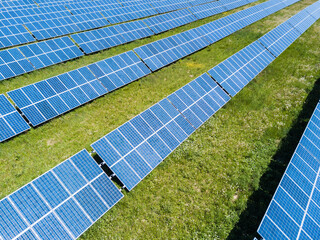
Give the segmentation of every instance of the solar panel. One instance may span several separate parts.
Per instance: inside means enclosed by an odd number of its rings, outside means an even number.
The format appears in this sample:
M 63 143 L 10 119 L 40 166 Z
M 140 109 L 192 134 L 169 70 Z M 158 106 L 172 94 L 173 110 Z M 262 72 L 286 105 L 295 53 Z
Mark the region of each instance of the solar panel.
M 190 83 L 186 85 L 167 97 L 168 99 L 183 116 L 192 124 L 194 128 L 198 128 L 206 121 L 217 111 L 225 105 L 230 99 L 226 92 L 221 89 L 208 74 L 204 74 L 194 80 Z
M 12 48 L 14 49 L 11 49 L 0 51 L 0 81 L 6 79 L 20 75 L 34 70 L 34 68 L 31 64 L 22 54 L 17 48 Z
M 107 165 L 116 175 L 128 190 L 131 190 L 186 139 L 204 122 L 226 103 L 230 98 L 206 73 L 166 98 L 162 100 L 91 145 L 95 151 Z M 201 118 L 201 124 L 199 125 L 195 124 L 194 118 Z M 187 109 L 182 109 L 180 103 L 187 104 Z M 190 113 L 195 115 L 192 119 Z
M 2 142 L 10 138 L 28 130 L 30 127 L 22 117 L 3 94 L 0 94 L 0 142 Z
M 265 215 L 259 227 L 258 231 L 266 240 L 273 239 L 318 239 L 320 233 L 319 229 L 320 193 L 319 185 L 320 173 L 320 122 L 320 105 L 319 102 L 300 141 L 283 176 L 281 181 L 276 191 Z
M 173 11 L 179 9 L 190 7 L 191 5 L 188 1 L 182 0 L 165 0 L 157 2 L 152 2 L 151 4 L 157 12 L 162 13 Z
M 186 56 L 199 50 L 209 45 L 206 39 L 195 29 L 192 29 L 187 31 L 151 43 L 134 49 L 134 50 L 139 56 L 148 66 L 152 71 L 157 70 Z
M 179 113 L 169 102 L 166 98 L 147 110 L 91 145 L 98 154 L 117 176 L 127 189 L 131 190 L 167 156 L 195 130 Z
M 127 43 L 135 40 L 140 39 L 147 37 L 148 37 L 154 34 L 150 29 L 144 22 L 145 21 L 139 20 L 141 21 L 137 21 L 121 24 L 115 26 L 115 27 L 119 33 L 123 36 Z
M 38 69 L 59 63 L 82 56 L 83 54 L 79 48 L 73 43 L 69 37 L 61 37 L 63 38 L 58 38 L 28 45 L 19 47 L 19 50 L 23 53 L 36 69 Z
M 160 15 L 155 16 L 150 18 L 147 18 L 143 20 L 152 30 L 154 32 L 157 34 L 177 27 L 190 23 L 197 20 L 197 19 L 191 12 L 186 9 L 182 9 L 184 10 L 180 10 Z
M 189 0 L 189 1 L 192 6 L 208 3 L 213 1 L 211 0 Z
M 81 25 L 80 21 L 74 16 L 70 16 L 72 17 L 66 17 L 51 19 L 42 20 L 37 22 L 26 23 L 25 25 L 29 30 L 35 36 L 37 40 L 42 40 L 60 36 L 76 32 L 82 30 L 78 25 L 82 26 Z
M 87 54 L 116 46 L 138 39 L 153 35 L 152 31 L 141 21 L 133 21 L 135 22 L 126 23 L 114 26 L 75 34 L 71 36 L 86 54 Z
M 107 93 L 107 91 L 90 71 L 86 66 L 42 81 L 26 86 L 9 92 L 7 93 L 30 122 L 34 126 L 41 124 L 53 118 L 82 105 L 90 101 Z
M 119 55 L 94 63 L 88 66 L 88 67 L 105 87 L 108 91 L 112 91 L 151 73 L 147 67 L 132 51 L 128 51 Z
M 220 1 L 216 1 L 214 2 L 213 2 L 202 5 L 190 7 L 189 10 L 199 19 L 207 18 L 207 17 L 211 16 L 227 11 L 227 9 L 221 5 Z
M 256 76 L 276 58 L 257 41 L 254 42 L 238 52 L 224 61 L 208 71 L 211 76 L 231 95 L 234 96 L 244 87 Z
M 86 150 L 85 149 L 73 156 L 34 180 L 5 198 L 1 200 L 0 205 L 1 218 L 0 219 L 0 238 L 5 239 L 76 239 L 120 200 L 123 196 L 119 190 L 96 163 Z
M 272 14 L 273 13 L 287 6 L 282 2 L 271 0 L 260 4 L 241 11 L 237 12 L 225 17 L 201 26 L 196 29 L 209 40 L 211 44 L 212 44 L 233 33 L 261 19 Z
M 84 32 L 72 35 L 71 36 L 74 40 L 86 54 L 87 54 L 110 48 L 119 45 L 123 44 L 127 41 L 123 38 L 122 34 L 119 33 L 114 26 L 111 27 L 103 28 L 86 32 Z
M 317 20 L 309 14 L 305 9 L 294 16 L 287 21 L 277 27 L 259 39 L 259 40 L 268 50 L 272 52 L 273 55 L 278 56 L 286 49 L 302 34 Z M 320 7 L 317 8 L 320 9 Z

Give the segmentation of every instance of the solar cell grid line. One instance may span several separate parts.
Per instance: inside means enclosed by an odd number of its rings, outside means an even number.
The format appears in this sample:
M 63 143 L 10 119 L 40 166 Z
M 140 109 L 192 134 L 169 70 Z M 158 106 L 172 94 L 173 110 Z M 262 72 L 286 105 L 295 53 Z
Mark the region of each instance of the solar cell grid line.
M 157 34 L 177 27 L 196 21 L 197 19 L 190 11 L 186 9 L 176 11 L 144 19 L 143 21 L 150 27 L 153 32 Z
M 192 125 L 196 129 L 198 128 L 206 121 L 217 111 L 221 108 L 231 99 L 228 95 L 209 75 L 205 73 L 197 78 L 191 82 L 170 95 L 167 98 L 173 105 Z
M 31 71 L 36 70 L 35 69 L 32 65 L 22 54 L 17 48 L 11 48 L 13 49 L 4 50 L 0 51 L 0 81 L 6 79 L 14 77 Z
M 165 38 L 134 49 L 134 50 L 139 56 L 147 65 L 153 72 L 182 58 L 203 48 L 209 45 L 206 39 L 195 29 L 192 29 L 166 38 Z
M 73 43 L 69 37 L 61 37 L 63 38 L 58 38 L 28 45 L 22 46 L 18 48 L 32 64 L 36 69 L 40 69 L 52 65 L 76 58 L 84 55 L 80 49 Z
M 108 27 L 80 33 L 71 35 L 72 39 L 76 42 L 85 53 L 88 54 L 113 47 L 116 46 L 126 43 L 126 40 L 122 35 L 117 29 L 115 26 L 110 26 L 112 27 Z
M 30 127 L 27 123 L 3 94 L 0 94 L 0 142 L 2 142 L 30 129 Z
M 319 19 L 320 17 L 320 1 L 317 1 L 317 2 L 307 7 L 305 10 L 316 19 Z
M 143 62 L 135 55 L 133 51 L 129 51 L 124 53 L 123 53 L 113 57 L 88 65 L 88 67 L 104 86 L 109 92 L 121 87 L 131 82 L 141 78 L 151 73 L 151 72 Z
M 36 40 L 27 30 L 23 25 L 15 25 L 17 26 L 4 27 L 6 26 L 0 27 L 0 48 L 5 48 L 36 41 Z
M 320 192 L 318 183 L 320 178 L 320 159 L 318 154 L 320 145 L 320 104 L 318 103 L 310 120 L 290 161 L 264 216 L 258 229 L 258 233 L 267 240 L 272 239 L 318 239 L 320 231 L 319 219 L 318 214 L 320 210 Z
M 107 89 L 100 83 L 87 67 L 83 67 L 30 85 L 9 92 L 7 93 L 17 106 L 30 122 L 33 126 L 37 126 L 47 121 L 95 99 L 107 93 Z
M 244 87 L 256 76 L 276 58 L 257 41 L 254 42 L 238 52 L 224 61 L 208 71 L 208 72 L 228 93 L 232 96 L 234 96 Z
M 123 195 L 117 187 L 112 182 L 86 150 L 81 151 L 32 181 L 0 201 L 0 210 L 2 218 L 0 220 L 0 235 L 1 239 L 76 239 L 81 235 L 119 201 L 122 199 Z
M 169 102 L 167 99 L 163 99 L 139 115 L 135 117 L 118 128 L 105 136 L 91 145 L 94 150 L 121 181 L 127 190 L 131 190 L 159 164 L 195 130 L 179 113 Z

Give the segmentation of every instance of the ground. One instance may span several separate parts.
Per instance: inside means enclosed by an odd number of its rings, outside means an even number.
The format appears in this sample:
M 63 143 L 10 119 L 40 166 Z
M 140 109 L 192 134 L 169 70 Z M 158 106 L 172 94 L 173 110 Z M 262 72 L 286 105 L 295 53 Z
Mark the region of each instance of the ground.
M 81 238 L 86 239 L 231 239 L 252 239 L 271 198 L 308 120 L 320 96 L 320 49 L 319 44 L 320 20 L 224 107 L 220 110 L 176 150 L 133 190 L 129 192 L 124 191 L 125 197 L 86 232 Z M 198 52 L 144 78 L 55 119 L 41 126 L 0 145 L 0 197 L 1 199 L 84 148 L 91 150 L 90 144 L 133 117 L 257 39 L 264 34 L 316 0 L 301 0 L 301 1 L 262 20 Z M 165 33 L 51 67 L 12 79 L 0 82 L 0 94 L 132 49 L 155 40 L 190 29 L 239 10 L 237 9 L 169 31 Z

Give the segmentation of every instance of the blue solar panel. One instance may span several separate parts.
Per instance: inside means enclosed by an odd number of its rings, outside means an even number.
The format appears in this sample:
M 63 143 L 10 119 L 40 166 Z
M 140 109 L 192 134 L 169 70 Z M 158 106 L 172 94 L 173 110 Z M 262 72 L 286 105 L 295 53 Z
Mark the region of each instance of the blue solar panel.
M 259 40 L 273 55 L 278 56 L 286 49 L 302 34 L 317 20 L 309 14 L 305 9 L 288 20 L 259 39 Z
M 197 20 L 197 19 L 191 12 L 186 9 L 176 11 L 156 16 L 144 19 L 143 21 L 151 28 L 151 30 L 157 34 L 177 27 L 190 23 Z
M 254 42 L 238 52 L 224 61 L 208 71 L 211 76 L 231 95 L 234 96 L 241 90 L 256 76 L 276 58 L 257 41 Z
M 213 2 L 197 6 L 191 7 L 189 9 L 198 19 L 202 19 L 227 11 L 227 9 L 226 8 L 222 6 L 221 1 L 217 1 Z
M 35 36 L 37 40 L 42 40 L 56 37 L 72 33 L 83 30 L 87 30 L 81 28 L 80 20 L 78 20 L 75 16 L 71 16 L 69 17 L 64 17 L 51 19 L 47 19 L 35 22 L 30 22 L 25 24 L 29 31 Z
M 208 39 L 211 44 L 212 44 L 233 33 L 271 14 L 287 6 L 283 2 L 271 0 L 260 4 L 246 9 L 232 14 L 223 18 L 214 21 L 196 28 L 200 33 Z
M 133 6 L 128 6 L 120 8 L 114 9 L 109 9 L 101 12 L 108 20 L 110 23 L 114 24 L 129 21 L 136 19 L 142 18 L 153 15 L 157 14 L 158 12 L 151 7 L 150 4 L 139 4 L 141 5 Z
M 190 1 L 180 0 L 162 0 L 164 1 L 152 2 L 151 4 L 157 12 L 162 13 L 163 13 L 176 10 L 179 9 L 190 7 L 192 5 L 188 2 Z
M 27 43 L 35 41 L 33 37 L 27 30 L 23 25 L 18 25 L 14 26 L 6 27 L 7 26 L 0 27 L 0 48 L 4 48 L 13 46 Z
M 12 49 L 0 51 L 0 81 L 6 79 L 20 75 L 31 71 L 35 70 L 33 66 L 31 64 L 22 54 L 16 47 Z
M 103 28 L 95 30 L 75 34 L 71 36 L 84 52 L 87 54 L 110 48 L 116 46 L 126 43 L 126 41 L 120 32 L 118 32 L 116 28 L 113 26 L 111 27 Z
M 82 56 L 83 54 L 79 48 L 73 43 L 69 37 L 61 37 L 63 38 L 54 39 L 19 47 L 19 49 L 26 57 L 32 64 L 36 69 L 44 68 L 45 67 L 66 61 L 72 59 Z
M 90 65 L 88 67 L 106 88 L 108 91 L 112 91 L 151 73 L 145 64 L 131 51 L 121 54 L 98 62 Z
M 157 70 L 180 59 L 193 53 L 209 45 L 206 39 L 195 29 L 192 29 L 176 35 L 163 39 L 157 41 L 134 49 L 134 50 L 139 56 L 149 67 L 153 71 Z
M 116 175 L 128 190 L 132 189 L 174 150 L 197 128 L 225 104 L 230 98 L 206 73 L 177 91 L 173 94 L 159 102 L 113 131 L 91 145 L 95 151 L 107 165 Z
M 11 104 L 6 97 L 2 94 L 0 94 L 0 142 L 4 141 L 23 132 L 28 130 L 30 127 L 26 122 Z
M 317 152 L 320 147 L 320 102 L 316 108 L 301 139 L 295 152 L 278 187 L 276 192 L 260 225 L 258 231 L 266 240 L 273 239 L 318 239 L 320 231 L 319 223 L 320 203 L 319 178 L 320 180 L 320 159 Z
M 8 94 L 31 123 L 34 126 L 36 126 L 66 112 L 92 100 L 103 95 L 107 92 L 106 88 L 100 83 L 87 67 L 83 67 L 36 83 L 25 87 L 8 92 Z
M 134 22 L 127 23 L 114 26 L 85 32 L 72 35 L 72 37 L 75 41 L 83 50 L 87 54 L 98 51 L 116 46 L 138 39 L 153 35 L 153 32 L 141 21 L 136 21 Z
M 96 163 L 86 150 L 83 150 L 41 176 L 0 201 L 0 237 L 3 239 L 32 239 L 36 238 L 45 239 L 76 239 L 92 225 L 97 220 L 119 201 L 123 196 L 119 190 Z
M 204 122 L 208 120 L 211 116 L 228 102 L 230 98 L 214 81 L 209 75 L 204 74 L 194 80 L 190 83 L 168 96 L 168 100 L 178 109 L 181 114 L 185 116 L 188 121 L 196 128 L 200 127 Z
M 147 110 L 91 145 L 98 154 L 117 176 L 129 191 L 132 189 L 153 169 L 195 130 L 179 113 L 169 102 L 166 98 Z

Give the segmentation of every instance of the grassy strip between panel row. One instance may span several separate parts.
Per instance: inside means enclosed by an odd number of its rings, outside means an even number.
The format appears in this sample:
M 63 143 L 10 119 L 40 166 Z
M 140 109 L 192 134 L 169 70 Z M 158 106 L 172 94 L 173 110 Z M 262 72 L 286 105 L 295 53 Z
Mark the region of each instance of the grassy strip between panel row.
M 257 229 L 241 229 L 245 224 L 236 225 L 239 220 L 241 213 L 245 211 L 250 195 L 259 188 L 259 180 L 268 167 L 284 138 L 297 119 L 307 96 L 320 76 L 319 44 L 320 24 L 318 21 L 298 40 L 230 102 L 196 132 L 130 193 L 125 193 L 126 197 L 83 235 L 82 239 L 154 239 L 185 238 L 226 239 L 252 239 L 252 233 Z M 161 99 L 249 44 L 270 30 L 315 1 L 316 0 L 303 0 L 254 24 L 209 47 L 140 80 L 90 103 L 29 132 L 0 145 L 0 198 L 7 195 L 85 147 L 89 149 L 90 144 Z M 169 32 L 56 66 L 0 83 L 0 92 L 8 91 L 128 50 L 163 37 L 197 26 L 223 16 L 222 14 L 211 18 L 196 22 Z M 255 204 L 266 207 L 267 201 Z

